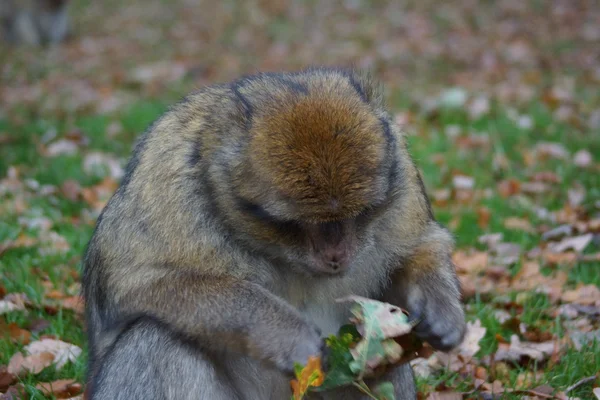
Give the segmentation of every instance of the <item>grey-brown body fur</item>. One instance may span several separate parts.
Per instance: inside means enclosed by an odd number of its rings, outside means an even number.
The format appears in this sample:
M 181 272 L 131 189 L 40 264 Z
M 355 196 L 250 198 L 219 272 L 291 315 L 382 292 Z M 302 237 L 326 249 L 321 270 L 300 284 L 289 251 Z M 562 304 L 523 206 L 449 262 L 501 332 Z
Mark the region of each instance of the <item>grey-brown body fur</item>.
M 290 368 L 290 362 L 319 350 L 317 338 L 334 332 L 348 320 L 347 305 L 335 303 L 335 299 L 351 294 L 386 300 L 403 306 L 424 321 L 419 325 L 421 334 L 439 348 L 447 349 L 459 344 L 465 327 L 451 255 L 452 243 L 450 235 L 434 221 L 419 175 L 406 149 L 404 138 L 383 108 L 380 96 L 372 84 L 357 74 L 339 70 L 320 69 L 291 74 L 267 74 L 201 89 L 170 109 L 140 138 L 122 183 L 100 217 L 85 257 L 83 286 L 86 300 L 90 356 L 90 399 L 290 399 L 289 378 L 279 370 Z M 308 273 L 277 253 L 277 246 L 255 240 L 240 227 L 245 223 L 231 188 L 239 170 L 247 164 L 249 132 L 256 111 L 277 96 L 312 96 L 310 82 L 331 82 L 365 101 L 387 128 L 388 149 L 394 161 L 390 171 L 392 202 L 376 216 L 362 237 L 363 243 L 346 274 L 325 276 Z M 395 369 L 387 378 L 393 380 L 400 399 L 416 398 L 410 366 Z M 357 391 L 326 394 L 327 399 L 362 399 Z
M 14 44 L 41 45 L 46 44 L 56 44 L 64 40 L 68 35 L 70 31 L 69 24 L 69 20 L 66 0 L 0 0 L 0 33 L 7 42 Z

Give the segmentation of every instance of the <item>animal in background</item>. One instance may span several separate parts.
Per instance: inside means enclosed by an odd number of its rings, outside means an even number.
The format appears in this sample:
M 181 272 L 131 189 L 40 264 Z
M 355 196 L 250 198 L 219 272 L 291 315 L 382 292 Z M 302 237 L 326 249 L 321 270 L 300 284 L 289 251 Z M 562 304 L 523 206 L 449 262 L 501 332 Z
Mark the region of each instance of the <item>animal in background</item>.
M 69 35 L 70 27 L 68 12 L 68 0 L 0 0 L 0 31 L 5 41 L 12 44 L 39 45 L 53 45 L 62 42 Z

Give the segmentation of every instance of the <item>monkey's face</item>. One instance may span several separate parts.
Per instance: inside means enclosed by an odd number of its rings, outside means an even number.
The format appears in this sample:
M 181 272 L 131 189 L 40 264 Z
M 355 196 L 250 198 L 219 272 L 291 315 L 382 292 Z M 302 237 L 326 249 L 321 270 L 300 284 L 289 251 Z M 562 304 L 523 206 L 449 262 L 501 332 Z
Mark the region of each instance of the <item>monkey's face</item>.
M 265 203 L 264 207 L 259 204 L 239 199 L 237 213 L 238 224 L 233 228 L 244 234 L 242 236 L 250 243 L 253 249 L 261 249 L 275 260 L 289 266 L 314 275 L 341 275 L 351 268 L 352 262 L 360 253 L 364 249 L 373 243 L 373 235 L 370 228 L 377 217 L 372 209 L 345 219 L 325 221 L 317 221 L 303 218 L 289 219 L 280 211 L 291 208 L 285 200 L 278 203 Z
M 368 104 L 361 100 L 351 86 L 339 93 L 332 89 L 319 93 L 287 99 L 269 107 L 267 113 L 253 118 L 246 162 L 238 163 L 242 167 L 234 173 L 234 187 L 236 210 L 244 221 L 234 226 L 256 245 L 267 250 L 269 254 L 312 273 L 339 274 L 351 267 L 352 261 L 373 239 L 368 227 L 375 217 L 374 212 L 389 202 L 389 194 L 394 192 L 396 175 L 392 171 L 397 168 L 394 140 L 387 122 L 376 115 Z

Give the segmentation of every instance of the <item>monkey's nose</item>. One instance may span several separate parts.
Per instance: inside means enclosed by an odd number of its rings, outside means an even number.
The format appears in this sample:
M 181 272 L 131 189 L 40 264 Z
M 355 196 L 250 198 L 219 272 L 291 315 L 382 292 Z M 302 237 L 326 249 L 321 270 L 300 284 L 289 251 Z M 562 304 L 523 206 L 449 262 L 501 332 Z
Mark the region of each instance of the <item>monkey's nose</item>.
M 330 249 L 323 254 L 323 257 L 326 264 L 329 267 L 333 270 L 337 270 L 343 267 L 346 262 L 347 256 L 346 258 L 346 253 L 344 250 L 336 249 Z

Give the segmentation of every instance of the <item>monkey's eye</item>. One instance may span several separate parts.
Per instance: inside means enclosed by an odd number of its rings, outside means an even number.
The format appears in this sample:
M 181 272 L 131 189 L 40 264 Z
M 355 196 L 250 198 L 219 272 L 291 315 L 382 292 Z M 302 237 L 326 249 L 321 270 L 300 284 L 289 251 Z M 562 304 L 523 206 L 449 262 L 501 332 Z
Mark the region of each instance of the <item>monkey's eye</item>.
M 239 207 L 243 212 L 256 218 L 268 222 L 276 222 L 279 220 L 273 216 L 269 213 L 261 206 L 255 203 L 243 199 L 239 199 Z
M 246 214 L 251 216 L 278 229 L 283 233 L 292 234 L 297 234 L 300 228 L 296 221 L 287 220 L 283 220 L 271 214 L 261 206 L 255 203 L 242 199 L 238 200 L 240 210 Z
M 379 203 L 368 206 L 359 213 L 358 218 L 359 220 L 364 222 L 373 220 L 384 212 L 387 208 L 388 202 L 384 200 L 384 202 Z

